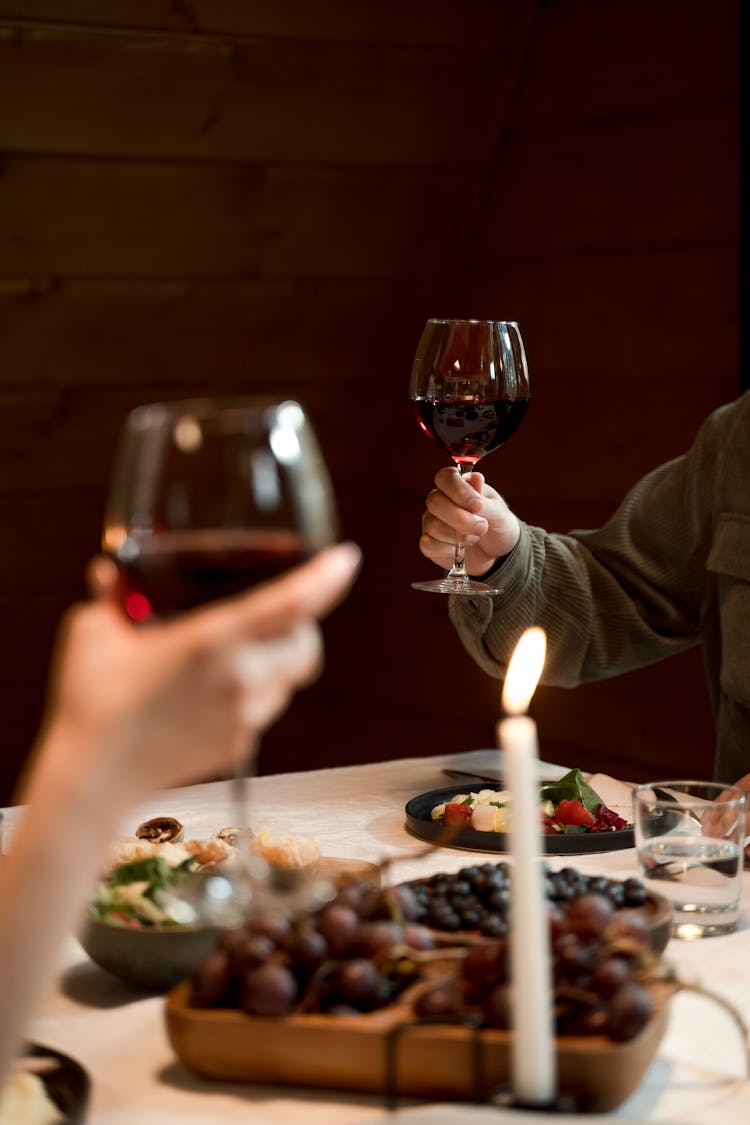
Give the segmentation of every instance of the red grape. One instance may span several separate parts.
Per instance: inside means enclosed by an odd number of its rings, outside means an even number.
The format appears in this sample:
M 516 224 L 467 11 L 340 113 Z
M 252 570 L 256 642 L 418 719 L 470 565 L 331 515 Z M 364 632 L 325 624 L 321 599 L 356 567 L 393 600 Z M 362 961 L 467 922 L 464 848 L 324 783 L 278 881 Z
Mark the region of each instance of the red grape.
M 240 997 L 240 1007 L 249 1014 L 270 1017 L 279 1017 L 289 1014 L 293 1007 L 297 998 L 297 982 L 289 969 L 275 961 L 268 961 L 263 965 L 247 972 L 242 981 Z

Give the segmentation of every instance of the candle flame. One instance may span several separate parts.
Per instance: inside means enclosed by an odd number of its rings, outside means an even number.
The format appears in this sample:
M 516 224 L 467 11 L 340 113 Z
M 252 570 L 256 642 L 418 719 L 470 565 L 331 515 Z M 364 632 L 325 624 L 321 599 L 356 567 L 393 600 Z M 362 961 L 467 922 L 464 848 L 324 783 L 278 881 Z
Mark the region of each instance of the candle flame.
M 526 712 L 539 680 L 543 668 L 546 652 L 546 633 L 539 627 L 533 627 L 526 630 L 521 637 L 512 655 L 505 678 L 502 696 L 502 705 L 506 713 L 516 715 Z

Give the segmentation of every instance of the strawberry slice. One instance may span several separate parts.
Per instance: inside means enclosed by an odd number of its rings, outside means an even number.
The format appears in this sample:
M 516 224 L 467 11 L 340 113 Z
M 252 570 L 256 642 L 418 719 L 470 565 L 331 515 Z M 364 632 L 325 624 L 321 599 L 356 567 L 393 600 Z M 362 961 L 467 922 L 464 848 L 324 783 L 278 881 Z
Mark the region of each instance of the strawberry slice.
M 570 800 L 561 800 L 555 810 L 554 820 L 558 823 L 564 825 L 575 825 L 590 828 L 596 824 L 596 819 L 593 814 L 586 809 L 578 798 Z
M 462 803 L 448 803 L 445 807 L 443 819 L 446 826 L 453 827 L 469 827 L 471 820 L 472 810 L 470 806 Z

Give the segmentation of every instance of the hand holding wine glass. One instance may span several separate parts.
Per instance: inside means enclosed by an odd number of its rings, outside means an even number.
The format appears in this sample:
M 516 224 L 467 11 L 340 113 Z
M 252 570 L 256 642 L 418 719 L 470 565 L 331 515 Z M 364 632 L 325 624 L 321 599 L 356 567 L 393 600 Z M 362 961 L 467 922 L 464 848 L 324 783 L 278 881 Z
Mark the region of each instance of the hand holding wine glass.
M 448 452 L 460 475 L 471 473 L 478 461 L 505 442 L 519 425 L 528 407 L 530 394 L 527 364 L 520 331 L 516 322 L 436 319 L 428 321 L 422 334 L 412 368 L 411 398 L 416 417 L 423 431 Z M 411 583 L 417 589 L 442 593 L 474 596 L 497 593 L 495 588 L 469 578 L 465 565 L 465 546 L 463 534 L 455 533 L 452 566 L 443 579 Z
M 172 618 L 205 603 L 230 596 L 278 576 L 336 541 L 337 520 L 331 484 L 311 425 L 299 403 L 269 399 L 204 399 L 142 406 L 133 412 L 127 420 L 112 480 L 103 533 L 104 550 L 118 565 L 122 606 L 129 618 L 147 628 L 150 622 Z M 235 815 L 247 862 L 246 891 L 260 863 L 250 855 L 245 779 L 253 764 L 255 745 L 247 745 L 247 760 L 234 777 Z M 239 646 L 231 655 L 241 676 L 258 676 L 257 662 Z

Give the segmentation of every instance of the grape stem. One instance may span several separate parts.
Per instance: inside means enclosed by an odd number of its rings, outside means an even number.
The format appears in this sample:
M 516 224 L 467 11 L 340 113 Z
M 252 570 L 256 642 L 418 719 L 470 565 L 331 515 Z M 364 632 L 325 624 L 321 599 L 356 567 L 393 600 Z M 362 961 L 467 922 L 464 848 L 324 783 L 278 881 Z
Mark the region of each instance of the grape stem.
M 725 998 L 713 990 L 696 982 L 685 981 L 679 977 L 675 969 L 667 964 L 664 968 L 662 980 L 673 987 L 675 993 L 680 991 L 691 992 L 713 1001 L 717 1004 L 730 1016 L 736 1027 L 741 1039 L 745 1060 L 746 1076 L 750 1078 L 750 1035 L 748 1027 L 739 1011 Z

